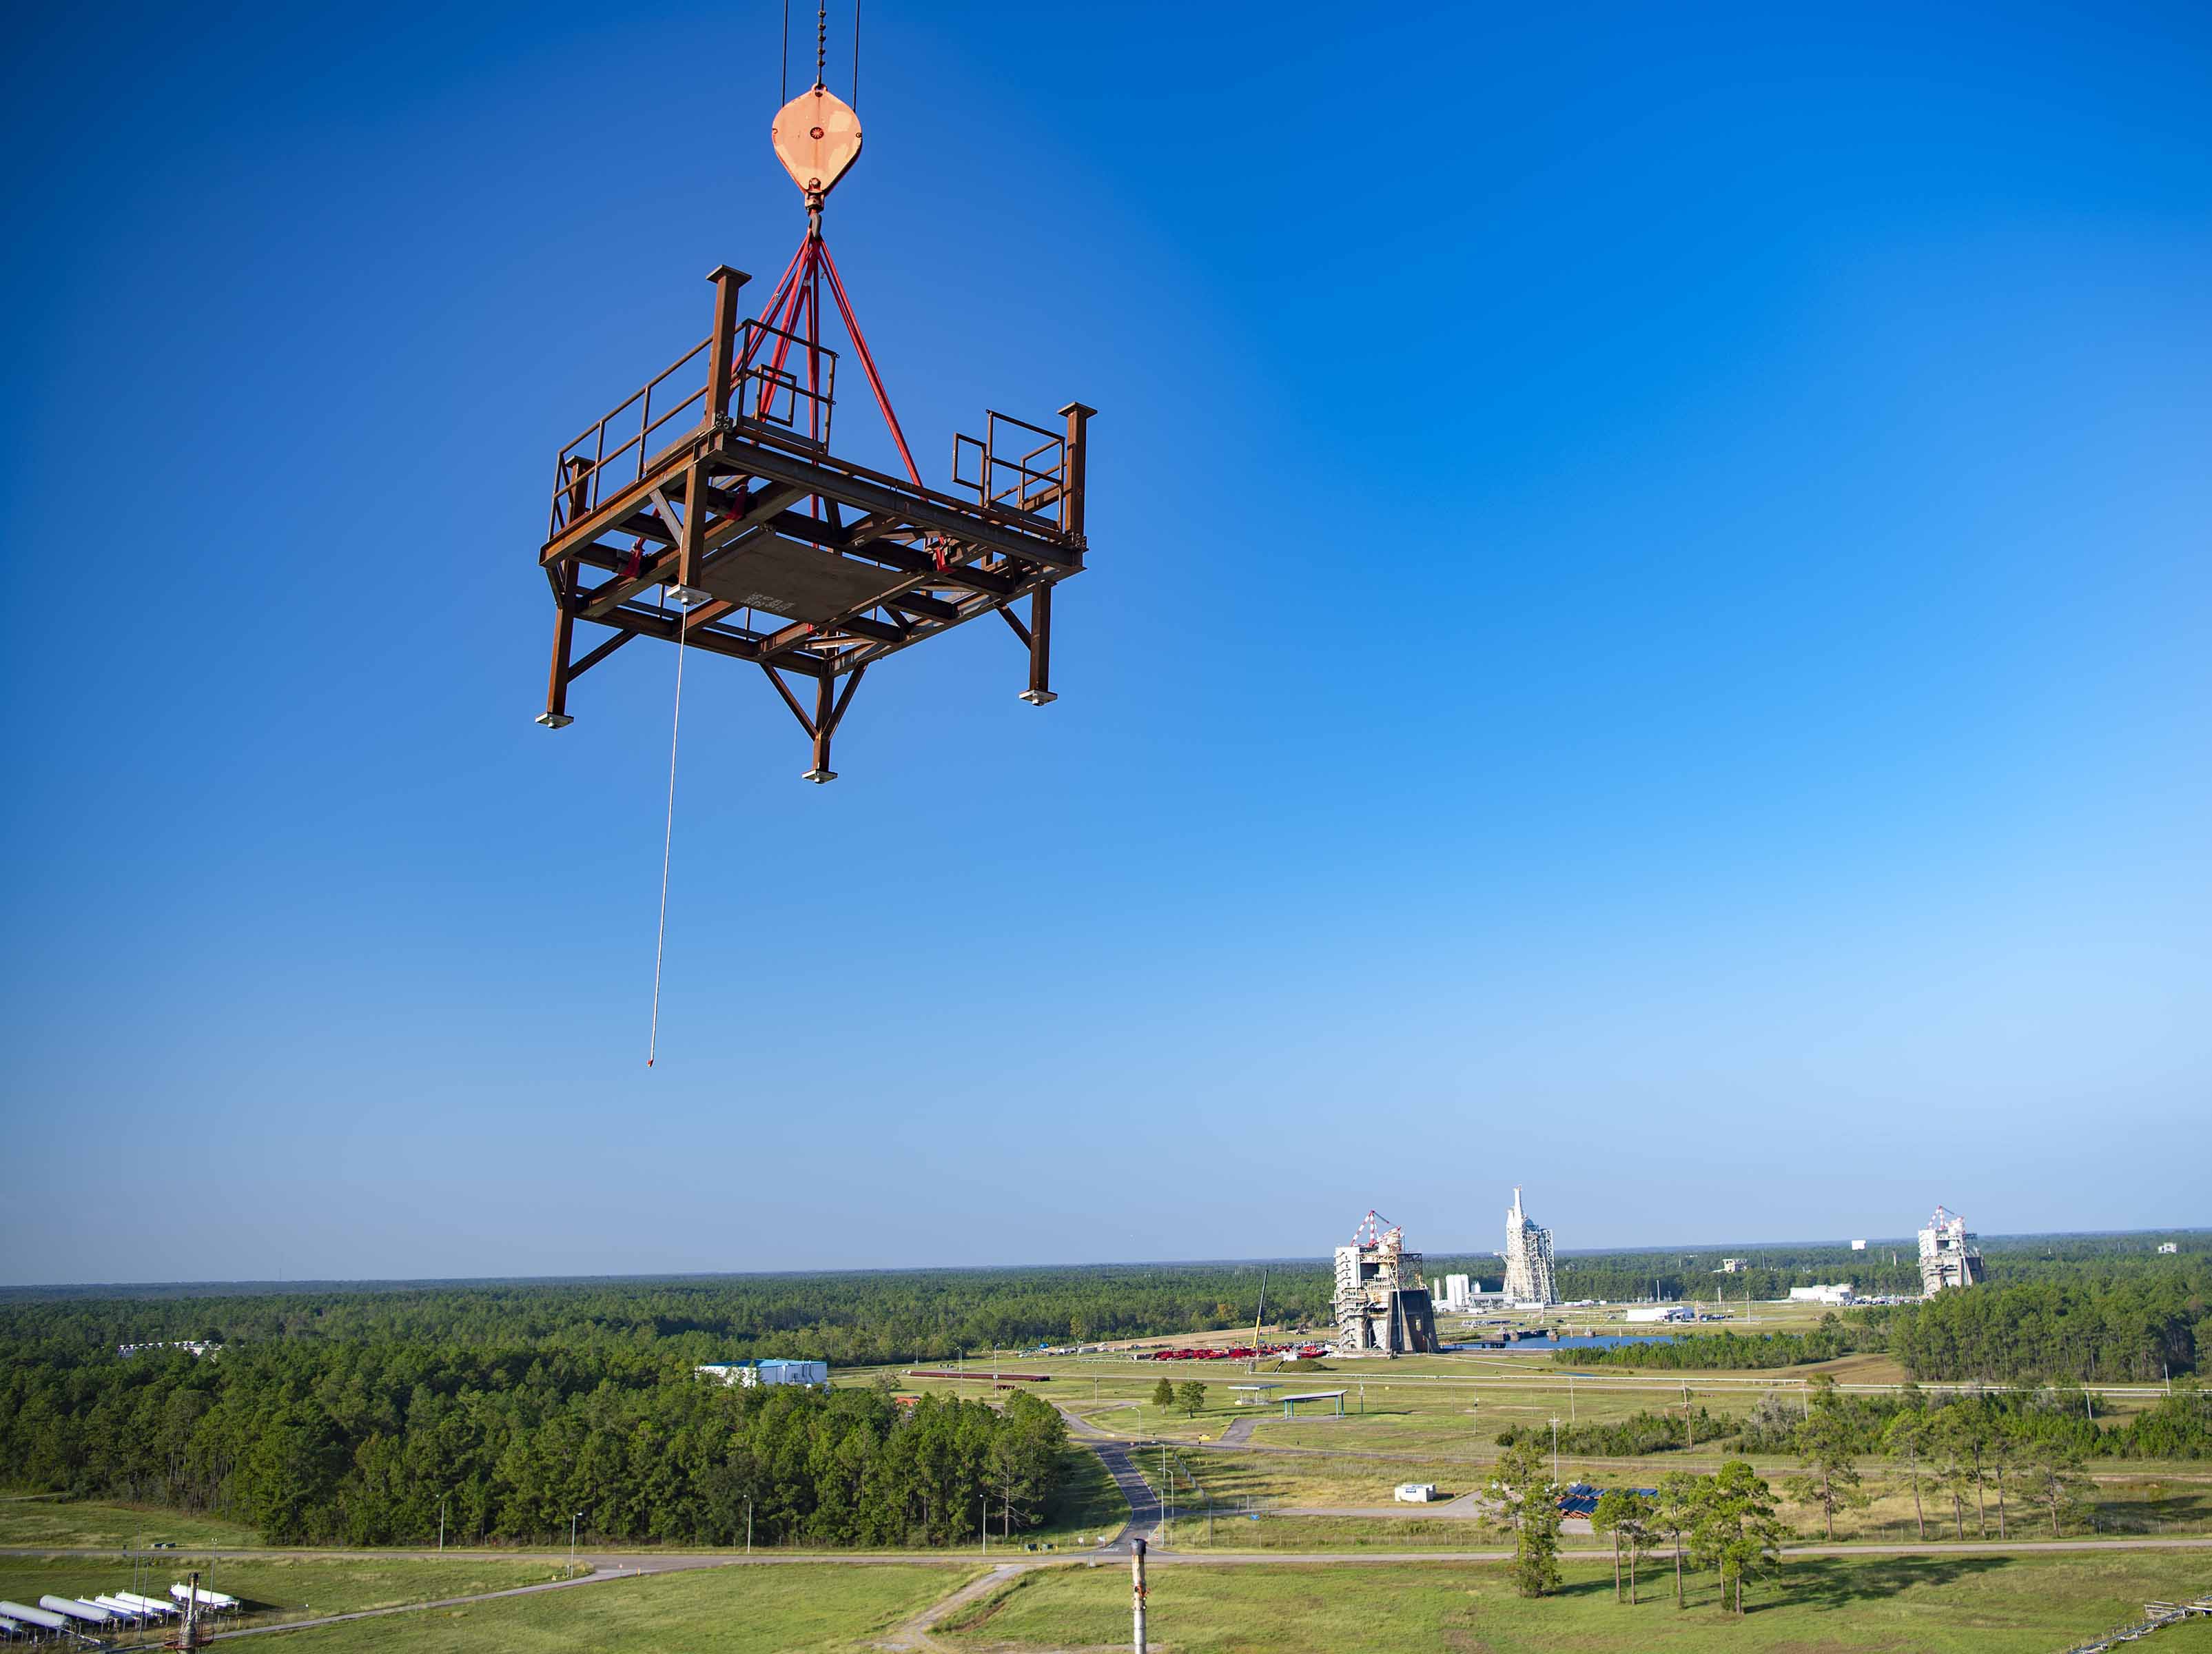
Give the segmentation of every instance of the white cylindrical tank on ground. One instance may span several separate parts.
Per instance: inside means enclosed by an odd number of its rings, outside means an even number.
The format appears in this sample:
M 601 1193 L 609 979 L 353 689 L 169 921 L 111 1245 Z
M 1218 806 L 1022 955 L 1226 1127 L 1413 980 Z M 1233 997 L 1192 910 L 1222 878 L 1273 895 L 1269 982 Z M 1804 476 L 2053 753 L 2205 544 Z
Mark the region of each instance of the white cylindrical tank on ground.
M 48 1630 L 63 1630 L 70 1623 L 66 1617 L 40 1608 L 34 1608 L 10 1601 L 0 1601 L 0 1613 L 28 1625 Z
M 97 1605 L 121 1616 L 134 1621 L 146 1617 L 146 1610 L 110 1595 L 100 1594 L 90 1599 Z
M 199 1607 L 221 1610 L 237 1608 L 240 1600 L 225 1594 L 201 1588 L 198 1590 L 197 1598 Z M 170 1591 L 172 1597 L 180 1603 L 192 1599 L 193 1588 L 185 1584 L 179 1583 L 172 1585 Z
M 88 1603 L 48 1594 L 40 1597 L 40 1607 L 88 1624 L 105 1625 L 112 1622 L 115 1616 Z
M 116 1594 L 118 1599 L 144 1613 L 158 1615 L 173 1614 L 180 1611 L 173 1602 L 144 1596 L 134 1591 L 120 1591 Z

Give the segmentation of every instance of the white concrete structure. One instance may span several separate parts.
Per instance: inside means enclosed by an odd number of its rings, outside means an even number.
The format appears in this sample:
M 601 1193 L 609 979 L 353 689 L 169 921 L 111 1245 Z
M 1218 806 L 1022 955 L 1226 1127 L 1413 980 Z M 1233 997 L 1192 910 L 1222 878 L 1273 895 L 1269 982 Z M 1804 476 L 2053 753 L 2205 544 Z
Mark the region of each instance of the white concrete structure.
M 1443 1277 L 1443 1293 L 1436 1308 L 1451 1311 L 1465 1311 L 1473 1306 L 1474 1296 L 1469 1275 L 1455 1274 Z
M 1963 1218 L 1951 1214 L 1939 1204 L 1928 1227 L 1918 1231 L 1919 1259 L 1924 1297 L 1948 1288 L 1971 1286 L 1984 1279 L 1984 1267 L 1973 1235 L 1965 1229 Z
M 1437 1495 L 1437 1485 L 1431 1483 L 1406 1483 L 1397 1485 L 1393 1497 L 1399 1502 L 1425 1503 L 1434 1501 Z
M 1867 1247 L 1867 1241 L 1862 1238 L 1851 1241 L 1850 1249 L 1855 1251 L 1863 1252 Z
M 1716 1272 L 1732 1274 L 1744 1272 L 1748 1267 L 1749 1260 L 1743 1258 L 1723 1258 Z
M 1506 1268 L 1503 1296 L 1516 1304 L 1549 1305 L 1558 1302 L 1552 1232 L 1535 1225 L 1522 1211 L 1521 1188 L 1515 1187 L 1513 1205 L 1507 1215 Z
M 1789 1301 L 1807 1302 L 1838 1305 L 1846 1305 L 1856 1301 L 1853 1283 L 1845 1283 L 1790 1287 L 1788 1291 Z
M 2160 1244 L 2156 1249 L 2159 1255 L 2178 1255 L 2178 1243 L 2168 1242 Z

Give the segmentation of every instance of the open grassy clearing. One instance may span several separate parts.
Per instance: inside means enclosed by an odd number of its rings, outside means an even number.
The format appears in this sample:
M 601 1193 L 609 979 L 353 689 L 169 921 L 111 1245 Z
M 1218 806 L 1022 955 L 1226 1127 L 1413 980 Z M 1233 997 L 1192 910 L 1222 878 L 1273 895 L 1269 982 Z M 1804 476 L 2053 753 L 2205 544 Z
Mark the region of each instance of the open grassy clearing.
M 1545 1355 L 1441 1355 L 1389 1362 L 1322 1362 L 1322 1370 L 1284 1376 L 1222 1362 L 1132 1362 L 1117 1358 L 1030 1358 L 1002 1361 L 1002 1370 L 1052 1376 L 1035 1391 L 1115 1435 L 1182 1446 L 1188 1464 L 1216 1501 L 1291 1505 L 1383 1505 L 1398 1481 L 1435 1481 L 1447 1494 L 1479 1487 L 1505 1427 L 1615 1422 L 1640 1411 L 1678 1411 L 1692 1403 L 1723 1417 L 1744 1417 L 1767 1392 L 1802 1408 L 1811 1373 L 1834 1370 L 1842 1382 L 1890 1382 L 1870 1375 L 1881 1359 L 1853 1354 L 1824 1365 L 1749 1373 L 1654 1373 L 1563 1366 Z M 2087 1468 L 2100 1488 L 2096 1532 L 2212 1532 L 2212 1465 L 2094 1459 Z M 1630 1458 L 1559 1454 L 1561 1480 L 1644 1484 L 1670 1469 L 1710 1470 L 1741 1452 L 1727 1440 Z M 1910 1494 L 1878 1458 L 1862 1462 L 1875 1505 L 1838 1523 L 1838 1540 L 1918 1537 Z M 1284 1417 L 1277 1407 L 1237 1407 L 1231 1385 L 1278 1381 L 1285 1393 L 1347 1389 L 1347 1417 Z M 1161 1378 L 1206 1383 L 1206 1406 L 1196 1414 L 1156 1407 L 1150 1396 Z M 1745 1455 L 1776 1486 L 1799 1467 L 1785 1452 Z M 2124 1417 L 2151 1403 L 2148 1396 L 2109 1396 L 2100 1402 L 2100 1417 Z M 899 1380 L 973 1394 L 974 1380 Z M 1241 1421 L 1249 1448 L 1225 1451 L 1220 1439 Z M 1813 1512 L 1791 1512 L 1804 1527 Z
M 600 1654 L 668 1654 L 671 1650 L 712 1650 L 716 1654 L 788 1654 L 796 1650 L 841 1651 L 866 1648 L 878 1637 L 981 1572 L 980 1568 L 895 1564 L 844 1566 L 832 1564 L 718 1568 L 597 1582 L 569 1590 L 287 1633 L 282 1640 L 283 1654 L 352 1654 L 352 1651 L 392 1650 L 415 1654 L 565 1654 L 581 1647 Z
M 251 1547 L 261 1542 L 255 1529 L 216 1517 L 185 1514 L 164 1508 L 70 1500 L 53 1495 L 0 1495 L 0 1547 L 112 1548 L 119 1551 L 161 1541 L 201 1547 Z
M 1002 1370 L 1052 1375 L 1033 1389 L 1103 1429 L 1137 1441 L 1172 1444 L 1216 1505 L 1281 1509 L 1389 1506 L 1398 1481 L 1433 1481 L 1446 1496 L 1480 1488 L 1499 1451 L 1496 1438 L 1506 1427 L 1605 1423 L 1696 1404 L 1721 1417 L 1742 1418 L 1769 1392 L 1802 1408 L 1811 1374 L 1831 1370 L 1844 1383 L 1884 1383 L 1878 1357 L 1850 1356 L 1820 1366 L 1753 1372 L 1666 1373 L 1567 1367 L 1545 1355 L 1417 1357 L 1389 1363 L 1334 1361 L 1291 1375 L 1243 1371 L 1242 1364 L 1134 1362 L 1118 1358 L 1008 1357 Z M 2118 1535 L 2212 1533 L 2212 1463 L 2103 1460 L 2087 1466 L 2099 1490 L 2089 1531 Z M 1726 1440 L 1629 1458 L 1560 1454 L 1560 1477 L 1605 1485 L 1647 1485 L 1671 1469 L 1713 1470 L 1725 1457 L 1745 1456 L 1777 1487 L 1800 1468 L 1788 1453 L 1744 1454 Z M 1909 1486 L 1882 1460 L 1861 1462 L 1870 1505 L 1838 1517 L 1838 1540 L 1900 1541 L 1921 1538 Z M 1236 1406 L 1232 1384 L 1280 1383 L 1279 1393 L 1347 1389 L 1348 1415 L 1282 1418 L 1279 1407 Z M 1411 1517 L 1324 1523 L 1316 1548 L 1389 1543 Z M 1207 1402 L 1196 1414 L 1153 1406 L 1151 1395 L 1162 1377 L 1205 1384 Z M 1929 1492 L 1923 1500 L 1929 1541 L 1956 1535 L 1948 1507 Z M 2100 1417 L 2124 1418 L 2154 1398 L 2111 1395 L 2099 1402 Z M 2013 1535 L 2048 1535 L 2015 1501 L 2004 1524 Z M 1815 1511 L 1784 1505 L 1783 1515 L 1808 1535 L 1820 1531 Z M 900 1383 L 972 1393 L 974 1380 L 905 1380 Z M 1241 1422 L 1248 1445 L 1224 1446 L 1221 1438 Z M 1158 1482 L 1158 1456 L 1137 1455 L 1148 1479 Z M 1979 1537 L 1980 1520 L 1970 1509 L 1966 1536 Z M 1992 1497 L 1989 1532 L 1999 1530 Z M 1249 1544 L 1255 1526 L 1239 1522 Z
M 566 1565 L 545 1561 L 370 1560 L 197 1559 L 183 1552 L 143 1561 L 135 1574 L 130 1562 L 86 1558 L 0 1558 L 0 1597 L 34 1603 L 45 1591 L 71 1597 L 130 1589 L 161 1597 L 195 1566 L 201 1570 L 203 1587 L 238 1596 L 248 1605 L 243 1624 L 384 1607 L 501 1590 L 564 1577 Z
M 1173 1566 L 1152 1572 L 1149 1625 L 1152 1645 L 1170 1654 L 1259 1654 L 1285 1648 L 1328 1648 L 1334 1654 L 1393 1654 L 1420 1645 L 1516 1654 L 1597 1646 L 1695 1652 L 1709 1649 L 1800 1654 L 2042 1654 L 2138 1614 L 2145 1600 L 2200 1590 L 2208 1565 L 2202 1556 L 2147 1552 L 2094 1556 L 1819 1559 L 1791 1563 L 1784 1588 L 1765 1584 L 1747 1594 L 1751 1612 L 1739 1621 L 1721 1612 L 1712 1576 L 1696 1578 L 1685 1611 L 1674 1608 L 1671 1573 L 1654 1576 L 1641 1605 L 1614 1602 L 1610 1567 L 1571 1563 L 1563 1594 L 1533 1602 L 1516 1596 L 1500 1565 L 1430 1564 L 1315 1568 Z M 1037 1572 L 964 1612 L 938 1634 L 978 1650 L 1071 1649 L 1126 1645 L 1129 1618 L 1127 1572 L 1102 1566 Z

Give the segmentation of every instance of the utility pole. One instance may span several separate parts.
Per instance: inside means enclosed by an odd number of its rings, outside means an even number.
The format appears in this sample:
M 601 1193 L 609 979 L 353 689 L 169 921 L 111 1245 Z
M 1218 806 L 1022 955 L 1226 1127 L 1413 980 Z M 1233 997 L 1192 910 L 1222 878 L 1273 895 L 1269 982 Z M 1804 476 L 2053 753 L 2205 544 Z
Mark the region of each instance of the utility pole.
M 752 1511 L 753 1502 L 751 1496 L 748 1495 L 746 1499 L 746 1535 L 745 1549 L 748 1555 L 751 1554 L 752 1546 L 753 1516 Z
M 572 1512 L 572 1522 L 571 1545 L 568 1568 L 569 1578 L 574 1578 L 575 1572 L 575 1551 L 577 1523 L 581 1512 Z
M 1554 1414 L 1550 1420 L 1553 1439 L 1553 1481 L 1556 1485 L 1559 1479 L 1559 1461 L 1558 1432 L 1559 1421 Z
M 980 1496 L 979 1502 L 981 1507 L 981 1526 L 982 1554 L 988 1557 L 988 1493 Z
M 450 1493 L 441 1495 L 439 1511 L 439 1551 L 441 1555 L 445 1546 L 445 1516 L 447 1501 Z
M 1146 1546 L 1145 1540 L 1140 1537 L 1134 1540 L 1133 1545 L 1133 1645 L 1134 1654 L 1146 1654 L 1146 1591 L 1145 1566 Z

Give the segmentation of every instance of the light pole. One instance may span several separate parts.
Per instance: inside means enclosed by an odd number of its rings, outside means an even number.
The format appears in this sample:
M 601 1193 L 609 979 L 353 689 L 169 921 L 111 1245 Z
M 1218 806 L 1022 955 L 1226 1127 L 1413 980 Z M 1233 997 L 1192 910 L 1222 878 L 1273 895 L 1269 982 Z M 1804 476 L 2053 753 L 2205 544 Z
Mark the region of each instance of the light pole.
M 981 1536 L 983 1554 L 988 1555 L 988 1493 L 980 1496 L 979 1502 L 981 1507 Z
M 439 1552 L 442 1554 L 445 1541 L 445 1519 L 447 1502 L 450 1496 L 449 1493 L 441 1495 L 439 1510 Z
M 1559 1421 L 1554 1414 L 1550 1420 L 1553 1439 L 1553 1481 L 1556 1485 L 1559 1479 L 1559 1462 L 1558 1433 Z
M 573 1512 L 572 1518 L 571 1548 L 568 1570 L 569 1575 L 573 1578 L 575 1570 L 575 1556 L 576 1527 L 581 1512 Z
M 753 1499 L 749 1494 L 746 1498 L 746 1554 L 750 1555 L 752 1549 L 752 1535 L 753 1520 L 752 1513 Z

